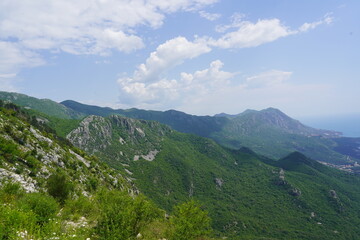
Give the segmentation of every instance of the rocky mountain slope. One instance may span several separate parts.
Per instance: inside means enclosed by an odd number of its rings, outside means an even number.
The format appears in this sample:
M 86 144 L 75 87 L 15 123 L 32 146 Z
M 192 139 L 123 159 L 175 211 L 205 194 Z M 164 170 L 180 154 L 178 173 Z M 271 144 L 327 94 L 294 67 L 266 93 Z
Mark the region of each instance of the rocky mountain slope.
M 65 101 L 60 104 L 47 100 L 41 100 L 20 94 L 0 92 L 0 99 L 14 102 L 31 109 L 40 110 L 48 116 L 49 125 L 55 129 L 59 135 L 65 137 L 70 131 L 76 127 L 80 119 L 87 115 L 108 116 L 114 114 L 125 116 L 132 118 L 148 120 L 154 120 L 165 124 L 178 131 L 186 133 L 192 133 L 200 136 L 212 138 L 221 145 L 235 149 L 242 147 L 247 147 L 252 149 L 258 153 L 273 158 L 281 158 L 294 151 L 299 151 L 317 160 L 328 163 L 341 168 L 345 167 L 350 171 L 355 171 L 356 162 L 360 161 L 360 157 L 356 152 L 360 144 L 350 138 L 342 138 L 339 132 L 315 129 L 304 125 L 298 121 L 293 119 L 276 109 L 271 108 L 260 111 L 249 110 L 237 115 L 220 114 L 213 117 L 209 116 L 196 116 L 173 110 L 163 112 L 159 111 L 149 111 L 137 109 L 129 109 L 127 110 L 106 108 L 82 104 L 74 101 L 69 100 Z
M 108 116 L 112 114 L 118 114 L 136 119 L 153 120 L 166 124 L 178 131 L 188 133 L 192 133 L 200 136 L 212 138 L 221 145 L 235 149 L 242 147 L 247 147 L 252 149 L 256 152 L 265 156 L 275 158 L 283 157 L 294 151 L 299 151 L 317 160 L 339 165 L 350 164 L 360 160 L 356 155 L 352 154 L 354 148 L 349 149 L 342 145 L 341 147 L 342 151 L 339 151 L 339 143 L 338 139 L 341 138 L 341 133 L 335 131 L 315 129 L 304 125 L 298 121 L 291 118 L 277 109 L 271 108 L 265 109 L 261 111 L 247 110 L 240 114 L 234 115 L 221 114 L 213 117 L 207 116 L 196 116 L 172 110 L 163 112 L 157 111 L 148 111 L 136 109 L 123 110 L 119 109 L 104 108 L 82 104 L 77 102 L 68 100 L 61 103 L 73 110 L 85 114 L 93 114 L 101 116 Z M 344 149 L 350 150 L 345 152 Z
M 28 112 L 11 103 L 5 103 L 0 100 L 0 239 L 72 239 L 76 240 L 91 239 L 147 239 L 151 240 L 164 239 L 176 240 L 183 239 L 207 239 L 211 233 L 210 220 L 206 212 L 201 209 L 198 203 L 192 201 L 176 206 L 170 217 L 165 218 L 165 212 L 144 197 L 133 184 L 131 179 L 125 177 L 117 170 L 111 168 L 94 156 L 89 156 L 60 137 L 40 119 L 28 114 Z M 141 131 L 135 128 L 129 130 L 133 135 L 135 131 Z
M 28 192 L 37 192 L 41 191 L 45 188 L 46 180 L 49 176 L 57 172 L 64 173 L 69 180 L 76 186 L 75 192 L 87 195 L 91 188 L 97 185 L 103 185 L 111 188 L 126 189 L 131 189 L 129 184 L 119 173 L 108 167 L 96 158 L 89 156 L 68 144 L 65 140 L 60 140 L 50 132 L 46 132 L 46 127 L 41 131 L 36 127 L 42 128 L 42 123 L 30 124 L 31 120 L 27 114 L 21 110 L 15 105 L 9 105 L 10 109 L 3 108 L 0 112 L 0 175 L 2 181 L 6 179 L 20 183 L 23 188 Z
M 119 170 L 139 188 L 139 190 L 152 199 L 159 206 L 169 211 L 173 205 L 190 198 L 197 199 L 206 206 L 213 221 L 213 225 L 219 236 L 225 236 L 231 239 L 326 239 L 356 239 L 360 234 L 360 217 L 358 209 L 360 209 L 360 178 L 325 166 L 297 152 L 277 161 L 258 156 L 249 149 L 231 150 L 222 147 L 211 140 L 193 135 L 180 133 L 156 122 L 132 119 L 120 116 L 111 116 L 106 118 L 98 116 L 88 116 L 67 136 L 70 141 L 81 148 L 100 157 Z

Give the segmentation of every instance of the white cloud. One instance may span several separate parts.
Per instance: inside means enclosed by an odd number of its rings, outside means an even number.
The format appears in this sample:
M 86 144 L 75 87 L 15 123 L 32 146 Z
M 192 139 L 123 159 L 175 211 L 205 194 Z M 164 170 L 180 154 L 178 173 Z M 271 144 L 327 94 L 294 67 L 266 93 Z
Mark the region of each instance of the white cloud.
M 137 69 L 134 73 L 132 78 L 129 78 L 125 81 L 144 82 L 153 82 L 159 80 L 165 72 L 174 67 L 180 64 L 185 60 L 194 58 L 211 50 L 205 43 L 201 42 L 192 42 L 183 37 L 178 37 L 173 39 L 169 40 L 162 44 L 157 47 L 156 51 L 152 52 L 147 59 L 145 63 L 139 65 Z
M 308 32 L 306 31 L 311 30 L 319 26 L 320 25 L 327 24 L 331 24 L 333 21 L 332 13 L 328 13 L 319 21 L 314 22 L 310 23 L 305 23 L 301 26 L 299 27 L 299 31 L 302 32 Z
M 210 13 L 203 11 L 199 11 L 199 15 L 204 18 L 210 21 L 214 21 L 220 18 L 221 16 L 221 14 L 214 13 Z
M 0 38 L 4 39 L 11 38 L 15 39 L 29 48 L 36 49 L 48 49 L 57 48 L 71 53 L 84 54 L 98 54 L 107 49 L 116 49 L 120 51 L 129 52 L 143 47 L 144 45 L 140 37 L 133 34 L 134 27 L 142 25 L 149 26 L 153 28 L 160 27 L 163 23 L 166 14 L 178 11 L 188 11 L 202 7 L 216 2 L 218 0 L 151 0 L 147 1 L 89 0 L 78 0 L 75 2 L 71 0 L 54 1 L 44 0 L 3 0 L 0 4 Z
M 280 20 L 276 18 L 270 19 L 260 19 L 255 23 L 248 21 L 244 21 L 243 19 L 245 15 L 237 13 L 232 16 L 232 20 L 231 24 L 227 25 L 219 25 L 215 28 L 217 32 L 225 32 L 230 29 L 234 28 L 238 29 L 237 30 L 225 33 L 223 36 L 218 39 L 209 39 L 209 45 L 214 46 L 221 48 L 243 48 L 254 47 L 270 42 L 274 41 L 280 38 L 285 37 L 307 31 L 315 28 L 321 25 L 326 24 L 330 24 L 333 20 L 330 14 L 326 14 L 322 20 L 314 22 L 309 23 L 305 23 L 296 30 L 292 30 L 288 27 L 282 24 Z
M 53 0 L 1 0 L 0 5 L 0 39 L 1 43 L 0 50 L 0 74 L 16 73 L 25 67 L 34 67 L 45 63 L 38 55 L 44 51 L 57 52 L 61 51 L 73 54 L 84 54 L 109 55 L 114 50 L 128 53 L 143 48 L 144 44 L 143 40 L 136 32 L 136 27 L 145 26 L 156 29 L 162 25 L 166 15 L 178 11 L 196 11 L 205 6 L 213 4 L 219 0 L 131 0 L 127 1 L 111 0 L 63 0 L 59 1 Z M 3 47 L 8 44 L 9 48 Z
M 271 70 L 257 75 L 246 78 L 246 81 L 244 86 L 247 88 L 261 88 L 273 86 L 278 85 L 283 83 L 291 77 L 292 73 L 293 72 L 288 72 L 276 70 Z
M 282 24 L 279 19 L 266 19 L 264 20 L 258 20 L 257 24 L 247 21 L 241 21 L 240 25 L 236 31 L 226 33 L 220 38 L 216 40 L 210 40 L 209 43 L 210 45 L 222 48 L 240 48 L 255 47 L 265 43 L 270 42 L 295 33 Z
M 229 79 L 234 78 L 235 73 L 226 72 L 221 70 L 223 64 L 219 59 L 211 63 L 208 69 L 197 71 L 192 74 L 183 72 L 178 80 L 173 79 L 169 80 L 165 78 L 158 79 L 157 81 L 148 81 L 142 82 L 139 78 L 138 82 L 133 79 L 119 79 L 120 91 L 120 102 L 125 106 L 149 107 L 154 108 L 160 107 L 163 108 L 173 108 L 186 103 L 191 103 L 193 99 L 201 96 L 205 96 L 224 87 L 229 84 Z
M 225 24 L 217 25 L 215 28 L 216 31 L 221 33 L 226 31 L 231 28 L 237 28 L 241 27 L 243 20 L 246 17 L 245 14 L 239 13 L 234 13 L 230 18 L 231 23 L 229 24 Z
M 12 79 L 16 77 L 21 68 L 27 68 L 39 66 L 44 64 L 44 61 L 37 54 L 33 52 L 23 48 L 15 43 L 0 41 L 0 89 L 7 91 L 14 91 L 15 87 L 12 84 Z
M 184 111 L 188 113 L 201 115 L 225 112 L 232 114 L 236 114 L 248 109 L 255 109 L 259 110 L 270 107 L 276 107 L 290 114 L 302 112 L 306 112 L 317 111 L 330 108 L 331 104 L 337 101 L 334 97 L 338 95 L 336 88 L 328 84 L 306 84 L 298 83 L 291 79 L 292 72 L 274 70 L 258 74 L 244 79 L 237 84 L 234 84 L 237 79 L 226 85 L 221 88 L 216 89 L 210 94 L 193 96 L 190 104 L 183 104 L 178 107 L 179 110 Z

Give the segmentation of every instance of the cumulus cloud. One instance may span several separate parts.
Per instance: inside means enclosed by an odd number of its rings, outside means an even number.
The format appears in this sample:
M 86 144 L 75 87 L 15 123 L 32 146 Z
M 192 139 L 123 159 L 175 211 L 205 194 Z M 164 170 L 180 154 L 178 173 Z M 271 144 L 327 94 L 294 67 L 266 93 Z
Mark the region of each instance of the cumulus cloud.
M 0 37 L 4 39 L 12 38 L 32 49 L 48 49 L 57 48 L 67 52 L 81 54 L 98 54 L 109 49 L 116 49 L 124 52 L 128 52 L 144 47 L 141 37 L 131 34 L 134 27 L 141 25 L 148 26 L 154 28 L 160 27 L 163 23 L 166 14 L 178 11 L 188 11 L 202 7 L 216 2 L 218 0 L 166 0 L 133 1 L 101 0 L 79 0 L 75 2 L 70 0 L 57 1 L 41 0 L 37 1 L 25 0 L 5 0 L 0 2 Z
M 278 39 L 310 30 L 324 24 L 330 24 L 333 20 L 330 14 L 326 14 L 322 20 L 314 22 L 309 23 L 305 23 L 297 29 L 293 30 L 283 24 L 280 20 L 276 18 L 270 19 L 260 19 L 255 23 L 248 21 L 243 20 L 245 15 L 237 13 L 232 16 L 232 20 L 231 24 L 227 25 L 219 25 L 215 28 L 217 32 L 225 32 L 224 35 L 217 39 L 209 39 L 209 45 L 221 48 L 242 48 L 255 47 L 261 45 L 265 43 L 272 42 Z M 233 28 L 237 29 L 234 31 L 226 32 L 227 31 Z
M 180 79 L 170 79 L 162 78 L 155 81 L 142 81 L 142 79 L 129 79 L 123 78 L 118 81 L 121 93 L 120 96 L 120 103 L 125 106 L 129 105 L 131 106 L 135 105 L 138 107 L 155 107 L 160 106 L 168 108 L 172 108 L 180 105 L 185 102 L 190 103 L 194 97 L 203 96 L 209 94 L 214 90 L 222 88 L 228 84 L 230 79 L 236 74 L 234 73 L 226 72 L 221 70 L 223 64 L 219 59 L 210 64 L 209 68 L 191 73 L 182 72 Z
M 199 11 L 199 15 L 204 18 L 210 21 L 214 21 L 220 18 L 221 16 L 221 14 L 213 13 L 209 13 L 205 11 Z
M 236 31 L 229 32 L 225 34 L 220 38 L 216 40 L 210 40 L 209 43 L 210 45 L 222 48 L 240 48 L 255 47 L 265 43 L 270 42 L 289 35 L 294 34 L 294 32 L 287 27 L 282 24 L 279 19 L 267 19 L 263 20 L 259 20 L 255 23 L 247 21 L 242 21 L 239 27 Z
M 169 40 L 162 44 L 157 47 L 156 51 L 152 52 L 145 62 L 145 63 L 139 65 L 131 78 L 121 79 L 119 81 L 134 82 L 152 82 L 156 81 L 167 71 L 175 66 L 181 64 L 185 60 L 194 58 L 212 50 L 203 42 L 192 42 L 183 37 L 179 37 Z
M 2 46 L 0 46 L 0 75 L 6 74 L 10 71 L 16 73 L 23 67 L 33 67 L 45 63 L 38 55 L 45 50 L 56 52 L 62 51 L 72 54 L 82 54 L 109 55 L 114 50 L 127 53 L 143 48 L 145 45 L 142 38 L 136 32 L 136 27 L 141 26 L 152 28 L 159 28 L 163 23 L 166 15 L 178 11 L 197 11 L 205 6 L 213 4 L 219 0 L 153 0 L 141 1 L 133 0 L 129 1 L 107 0 L 63 0 L 59 1 L 51 0 L 1 0 L 0 5 L 0 39 Z M 9 48 L 3 47 L 8 44 Z

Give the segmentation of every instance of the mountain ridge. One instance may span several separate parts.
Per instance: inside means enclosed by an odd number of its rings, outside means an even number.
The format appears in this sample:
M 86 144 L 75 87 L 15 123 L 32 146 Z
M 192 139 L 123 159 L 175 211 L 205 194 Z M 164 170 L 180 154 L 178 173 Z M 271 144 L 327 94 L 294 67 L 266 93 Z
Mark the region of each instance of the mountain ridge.
M 270 108 L 259 111 L 253 110 L 247 110 L 240 114 L 231 117 L 217 116 L 199 116 L 187 114 L 176 110 L 160 111 L 143 110 L 134 108 L 125 110 L 120 109 L 116 110 L 109 108 L 88 105 L 79 103 L 75 101 L 68 100 L 54 106 L 56 107 L 63 106 L 67 107 L 70 111 L 75 113 L 77 119 L 69 122 L 57 131 L 65 136 L 74 128 L 81 118 L 91 114 L 102 116 L 108 116 L 112 114 L 116 114 L 136 119 L 153 120 L 166 124 L 178 131 L 182 132 L 195 134 L 199 136 L 211 138 L 222 145 L 230 148 L 237 149 L 243 147 L 249 148 L 262 155 L 272 158 L 281 158 L 294 151 L 299 151 L 309 156 L 314 159 L 336 165 L 346 165 L 353 164 L 360 159 L 356 153 L 357 141 L 347 140 L 343 142 L 338 132 L 310 128 L 291 118 L 277 109 Z M 74 114 L 68 114 L 67 119 L 74 118 Z M 61 120 L 49 120 L 51 122 L 61 123 Z M 42 109 L 46 114 L 50 114 L 47 109 Z M 59 125 L 54 123 L 53 126 L 58 129 Z

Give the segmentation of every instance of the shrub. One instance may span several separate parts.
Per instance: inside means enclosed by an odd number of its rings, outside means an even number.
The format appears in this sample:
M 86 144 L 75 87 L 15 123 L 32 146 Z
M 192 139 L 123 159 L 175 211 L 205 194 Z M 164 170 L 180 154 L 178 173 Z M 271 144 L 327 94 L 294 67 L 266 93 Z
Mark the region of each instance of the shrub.
M 90 216 L 94 216 L 98 214 L 98 211 L 93 201 L 92 201 L 87 197 L 81 195 L 81 196 L 76 199 L 71 199 L 67 200 L 63 209 L 62 214 L 66 218 L 70 218 L 74 220 L 76 220 L 81 216 L 83 216 L 87 218 Z
M 35 214 L 36 218 L 38 224 L 43 225 L 49 221 L 50 219 L 55 217 L 59 207 L 58 204 L 55 199 L 49 196 L 39 193 L 29 193 L 24 196 L 18 203 L 20 207 L 21 208 L 25 210 L 30 210 Z
M 100 239 L 130 239 L 135 238 L 142 228 L 159 216 L 160 212 L 156 207 L 142 196 L 137 196 L 134 198 L 130 197 L 127 193 L 118 191 L 102 191 L 98 196 L 98 201 L 100 206 L 101 214 L 98 224 L 95 230 Z
M 201 239 L 208 236 L 211 232 L 210 219 L 207 212 L 201 209 L 198 203 L 193 200 L 191 200 L 175 207 L 173 216 L 170 220 L 171 227 L 171 231 L 169 233 L 169 238 L 175 240 L 190 240 Z
M 36 218 L 34 214 L 30 211 L 24 211 L 20 209 L 16 208 L 10 204 L 5 205 L 0 205 L 0 239 L 21 239 L 19 235 L 20 232 L 25 233 L 29 232 L 33 232 L 36 228 Z
M 47 183 L 47 189 L 49 194 L 56 199 L 63 205 L 66 200 L 70 195 L 74 188 L 70 181 L 68 181 L 67 176 L 63 173 L 58 172 L 53 174 L 48 178 Z
M 24 191 L 19 183 L 9 182 L 5 182 L 7 183 L 4 183 L 0 191 L 0 202 L 9 203 L 17 199 L 23 195 L 24 193 Z

